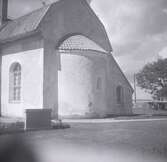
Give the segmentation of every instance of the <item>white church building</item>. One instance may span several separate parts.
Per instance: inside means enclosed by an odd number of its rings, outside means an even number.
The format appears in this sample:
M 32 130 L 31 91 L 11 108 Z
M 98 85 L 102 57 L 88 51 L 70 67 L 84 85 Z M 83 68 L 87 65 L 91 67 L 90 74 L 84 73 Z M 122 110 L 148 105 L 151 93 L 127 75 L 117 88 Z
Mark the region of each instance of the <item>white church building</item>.
M 76 116 L 103 117 L 110 115 L 126 115 L 132 113 L 132 99 L 133 89 L 125 76 L 114 59 L 112 53 L 112 48 L 104 27 L 100 20 L 95 14 L 91 8 L 88 1 L 84 0 L 60 0 L 46 6 L 14 20 L 9 20 L 7 15 L 8 11 L 8 0 L 0 0 L 0 52 L 1 88 L 0 111 L 2 116 L 17 117 L 24 117 L 26 109 L 52 109 L 52 117 L 72 117 Z

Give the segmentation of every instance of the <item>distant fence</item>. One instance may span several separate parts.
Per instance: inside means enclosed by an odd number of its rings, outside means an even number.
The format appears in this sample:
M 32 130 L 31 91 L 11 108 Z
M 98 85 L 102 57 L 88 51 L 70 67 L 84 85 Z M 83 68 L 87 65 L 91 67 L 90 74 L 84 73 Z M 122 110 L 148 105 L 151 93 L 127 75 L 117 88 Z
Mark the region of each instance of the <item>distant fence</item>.
M 167 101 L 139 101 L 135 103 L 134 104 L 133 109 L 133 113 L 136 114 L 154 115 L 167 115 Z

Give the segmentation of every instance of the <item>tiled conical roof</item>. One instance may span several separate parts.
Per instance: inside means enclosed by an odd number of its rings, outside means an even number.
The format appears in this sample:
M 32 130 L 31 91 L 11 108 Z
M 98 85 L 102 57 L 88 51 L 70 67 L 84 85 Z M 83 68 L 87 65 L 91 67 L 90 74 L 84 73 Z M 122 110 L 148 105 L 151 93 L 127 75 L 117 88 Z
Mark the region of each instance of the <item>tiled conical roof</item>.
M 74 35 L 76 36 L 72 36 L 67 39 L 60 45 L 59 50 L 93 50 L 103 52 L 107 53 L 106 52 L 104 49 L 94 42 L 86 37 L 81 35 Z

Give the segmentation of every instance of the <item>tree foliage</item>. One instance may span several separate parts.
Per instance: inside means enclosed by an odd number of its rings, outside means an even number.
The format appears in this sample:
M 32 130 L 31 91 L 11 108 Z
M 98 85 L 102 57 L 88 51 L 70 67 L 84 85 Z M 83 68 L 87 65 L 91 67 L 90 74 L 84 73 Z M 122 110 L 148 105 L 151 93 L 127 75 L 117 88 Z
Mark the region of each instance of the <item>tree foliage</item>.
M 139 87 L 140 87 L 150 93 L 154 98 L 159 99 L 162 97 L 167 97 L 167 59 L 160 59 L 156 61 L 151 63 L 146 64 L 143 68 L 136 76 L 137 82 Z

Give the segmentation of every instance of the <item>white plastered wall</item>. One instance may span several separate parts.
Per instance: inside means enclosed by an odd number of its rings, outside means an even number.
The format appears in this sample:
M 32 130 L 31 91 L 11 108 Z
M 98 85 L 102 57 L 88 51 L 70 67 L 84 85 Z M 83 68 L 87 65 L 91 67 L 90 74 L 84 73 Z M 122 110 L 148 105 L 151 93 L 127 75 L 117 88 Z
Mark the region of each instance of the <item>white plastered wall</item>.
M 2 56 L 2 71 L 1 75 L 2 79 L 1 86 L 2 93 L 1 97 L 2 103 L 1 102 L 2 114 L 3 116 L 20 117 L 24 117 L 25 111 L 25 109 L 41 109 L 43 106 L 43 48 L 39 49 L 38 49 L 26 51 L 8 55 Z M 12 63 L 15 63 L 13 62 L 17 62 L 21 64 L 21 102 L 19 103 L 10 103 L 9 100 L 9 70 Z
M 99 52 L 93 52 L 89 51 L 83 52 L 75 52 L 73 53 L 72 51 L 70 52 L 61 53 L 61 66 L 60 70 L 61 69 L 58 73 L 58 82 L 59 108 L 58 112 L 60 116 L 66 116 L 79 115 L 84 116 L 87 114 L 98 114 L 102 115 L 105 114 L 106 109 L 105 92 L 106 94 L 105 87 L 106 89 L 105 68 L 106 64 L 105 63 L 105 59 L 102 57 L 100 57 Z M 100 90 L 96 90 L 97 80 L 99 76 L 102 80 L 102 87 Z

